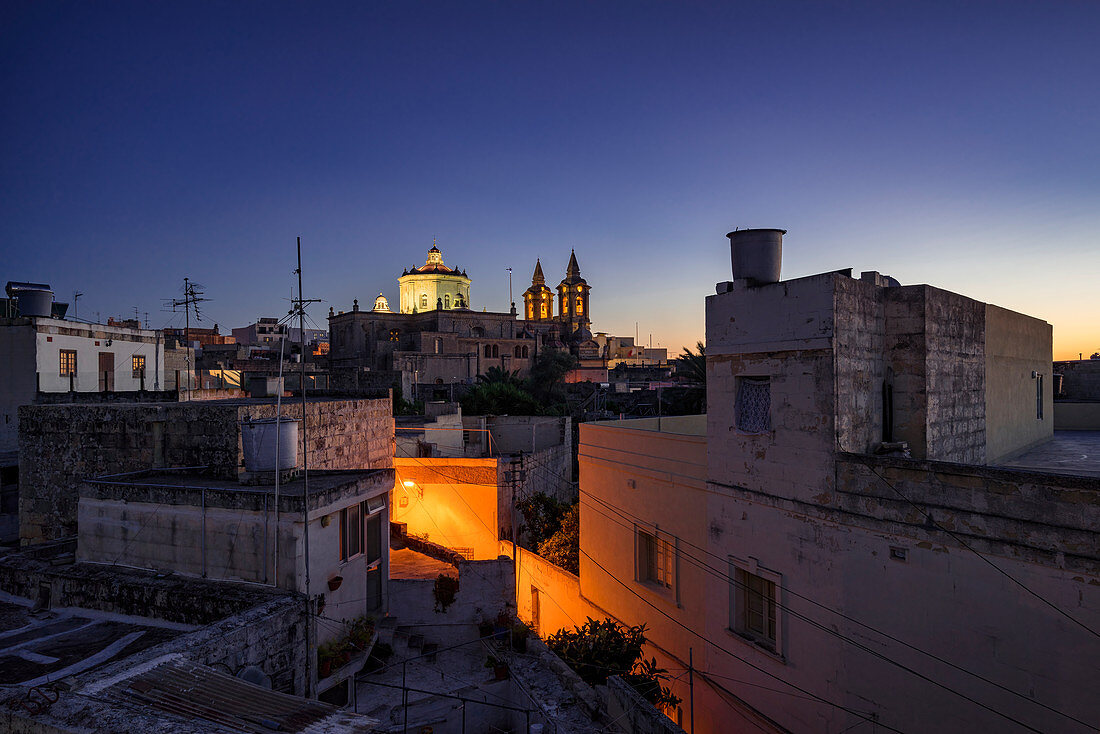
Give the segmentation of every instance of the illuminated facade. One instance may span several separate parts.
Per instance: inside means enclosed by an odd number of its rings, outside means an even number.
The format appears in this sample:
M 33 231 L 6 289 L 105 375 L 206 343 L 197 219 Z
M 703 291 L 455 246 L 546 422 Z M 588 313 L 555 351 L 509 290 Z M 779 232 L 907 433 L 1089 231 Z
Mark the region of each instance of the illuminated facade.
M 536 262 L 531 285 L 523 294 L 525 319 L 529 322 L 556 322 L 560 324 L 563 337 L 569 337 L 581 330 L 587 332 L 591 322 L 589 314 L 589 297 L 590 287 L 581 275 L 575 252 L 571 251 L 566 276 L 557 287 L 557 315 L 554 314 L 554 301 L 553 292 L 546 285 L 540 261 Z
M 470 305 L 470 280 L 462 270 L 445 266 L 440 249 L 434 243 L 428 254 L 425 265 L 404 271 L 398 281 L 400 297 L 400 312 L 404 314 L 419 313 L 436 310 L 457 310 L 468 309 Z
M 532 284 L 523 295 L 525 307 L 525 320 L 530 321 L 547 321 L 553 318 L 553 292 L 546 286 L 540 260 L 537 260 L 532 279 Z

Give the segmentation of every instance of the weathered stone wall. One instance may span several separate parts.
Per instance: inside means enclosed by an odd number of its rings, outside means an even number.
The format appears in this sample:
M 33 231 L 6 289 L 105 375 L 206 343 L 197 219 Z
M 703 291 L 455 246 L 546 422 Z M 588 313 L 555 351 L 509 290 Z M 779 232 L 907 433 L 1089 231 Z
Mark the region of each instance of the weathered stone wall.
M 391 402 L 385 399 L 322 399 L 307 401 L 307 426 L 308 468 L 322 470 L 392 468 L 394 431 Z M 239 418 L 274 418 L 277 406 L 272 401 L 256 404 L 245 404 L 240 409 Z M 301 400 L 283 400 L 282 415 L 300 420 L 302 416 Z M 243 452 L 238 431 L 238 449 L 243 462 Z
M 0 565 L 0 590 L 27 599 L 38 600 L 44 588 L 48 588 L 51 607 L 74 607 L 157 619 L 184 624 L 207 625 L 275 598 L 283 596 L 283 592 L 263 587 L 211 583 L 177 577 L 158 578 L 155 573 L 87 564 L 77 564 L 66 566 L 51 566 L 48 560 L 35 559 L 20 554 L 6 557 Z
M 1054 372 L 1063 376 L 1062 392 L 1058 397 L 1068 400 L 1085 401 L 1100 401 L 1100 359 L 1084 359 L 1080 360 L 1060 361 L 1054 363 Z
M 926 290 L 927 408 L 927 459 L 968 463 L 984 463 L 986 439 L 985 386 L 985 304 L 951 292 L 924 286 Z
M 836 282 L 835 308 L 836 312 L 834 345 L 836 366 L 836 430 L 838 446 L 846 450 L 862 452 L 870 450 L 882 440 L 882 384 L 884 377 L 884 360 L 886 315 L 884 305 L 883 290 L 873 283 L 840 277 Z
M 821 504 L 843 511 L 851 521 L 874 523 L 874 527 L 904 534 L 929 534 L 928 523 L 910 501 L 928 512 L 938 524 L 955 532 L 981 551 L 1029 562 L 1049 565 L 1100 577 L 1100 477 L 1083 477 L 883 457 L 839 455 L 836 464 L 837 478 L 836 495 Z M 942 532 L 930 532 L 938 542 L 951 542 Z
M 210 467 L 217 474 L 232 479 L 244 468 L 240 422 L 247 417 L 254 419 L 275 417 L 275 402 L 214 401 L 165 404 L 135 404 L 23 406 L 20 410 L 20 538 L 26 544 L 76 534 L 76 514 L 79 484 L 86 478 L 158 467 Z M 372 469 L 392 467 L 393 427 L 390 402 L 384 399 L 363 400 L 315 400 L 307 403 L 309 469 Z M 289 401 L 282 404 L 282 414 L 301 420 L 301 402 Z
M 835 292 L 837 280 L 851 280 L 836 272 L 759 287 L 739 287 L 707 298 L 707 388 L 708 478 L 718 483 L 763 488 L 782 483 L 796 493 L 814 495 L 831 485 L 833 473 L 827 468 L 835 446 L 835 367 L 833 351 Z M 770 381 L 770 431 L 750 434 L 737 430 L 736 400 L 741 377 L 767 377 Z
M 165 466 L 208 466 L 227 477 L 235 476 L 241 460 L 237 405 L 232 403 L 141 404 L 23 406 L 20 410 L 20 538 L 24 545 L 76 534 L 76 514 L 80 482 L 85 478 Z

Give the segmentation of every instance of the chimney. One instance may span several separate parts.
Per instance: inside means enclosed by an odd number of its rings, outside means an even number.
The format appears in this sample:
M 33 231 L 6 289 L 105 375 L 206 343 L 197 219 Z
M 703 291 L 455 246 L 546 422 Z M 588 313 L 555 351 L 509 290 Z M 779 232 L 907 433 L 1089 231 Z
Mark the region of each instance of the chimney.
M 750 285 L 761 285 L 779 282 L 781 269 L 782 238 L 786 231 L 781 229 L 747 229 L 730 232 L 726 235 L 730 240 L 733 280 L 748 280 Z

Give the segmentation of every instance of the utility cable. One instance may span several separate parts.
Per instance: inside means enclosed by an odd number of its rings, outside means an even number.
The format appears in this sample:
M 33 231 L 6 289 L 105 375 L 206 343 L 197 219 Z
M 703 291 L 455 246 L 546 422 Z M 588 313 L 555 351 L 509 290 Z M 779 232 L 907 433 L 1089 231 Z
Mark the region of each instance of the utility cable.
M 868 468 L 887 486 L 906 502 L 924 516 L 929 523 L 937 529 L 947 534 L 980 559 L 1039 601 L 1078 626 L 1100 639 L 1100 633 L 1085 624 L 1043 596 L 1033 590 L 987 558 L 957 534 L 936 521 L 930 514 L 898 489 L 875 469 L 871 464 L 861 461 Z
M 702 634 L 692 629 L 656 606 L 610 572 L 581 548 L 580 553 L 587 557 L 609 577 L 647 605 L 695 637 L 754 669 L 816 700 L 870 721 L 871 719 L 855 710 L 838 703 L 833 702 L 778 676 L 751 662 L 710 640 Z M 906 734 L 894 727 L 876 722 L 887 730 L 901 734 Z
M 1040 731 L 998 710 L 972 698 L 881 653 L 805 615 L 778 601 L 771 601 L 773 605 L 812 626 L 909 673 L 923 680 L 958 696 L 969 702 L 1009 720 L 1026 729 L 1036 732 Z M 981 680 L 997 688 L 1087 727 L 1087 723 L 1071 715 L 1049 706 L 947 661 L 927 652 L 911 646 L 906 643 L 901 643 L 938 661 Z M 750 591 L 749 587 L 728 574 L 705 563 L 686 552 L 681 555 L 692 565 L 717 578 L 745 591 Z M 591 509 L 632 532 L 634 528 L 618 521 L 593 505 L 581 502 Z M 806 598 L 792 592 L 784 586 L 784 591 L 801 598 Z M 823 605 L 812 602 L 818 606 L 829 609 Z

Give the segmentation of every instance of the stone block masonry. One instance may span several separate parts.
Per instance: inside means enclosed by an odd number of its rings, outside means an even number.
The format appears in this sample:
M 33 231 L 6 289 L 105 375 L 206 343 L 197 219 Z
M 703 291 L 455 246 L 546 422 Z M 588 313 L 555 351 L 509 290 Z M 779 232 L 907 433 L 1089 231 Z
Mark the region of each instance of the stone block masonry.
M 20 407 L 20 475 L 19 492 L 20 542 L 25 545 L 75 535 L 79 486 L 85 478 L 163 467 L 207 467 L 224 478 L 235 479 L 244 468 L 240 424 L 245 418 L 257 419 L 275 417 L 275 402 L 249 400 L 146 404 L 32 405 Z M 321 399 L 307 402 L 309 468 L 314 469 L 369 469 L 392 468 L 393 444 L 393 421 L 389 399 Z M 301 419 L 302 403 L 289 401 L 281 405 L 284 416 Z

